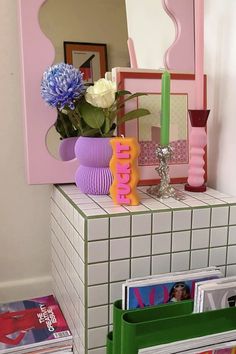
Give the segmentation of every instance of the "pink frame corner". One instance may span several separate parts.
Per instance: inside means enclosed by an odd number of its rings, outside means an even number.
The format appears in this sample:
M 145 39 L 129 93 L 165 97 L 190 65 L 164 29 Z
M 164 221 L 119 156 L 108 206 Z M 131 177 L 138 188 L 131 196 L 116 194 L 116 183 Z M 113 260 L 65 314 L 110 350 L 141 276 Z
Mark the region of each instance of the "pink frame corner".
M 65 162 L 60 161 L 51 156 L 46 147 L 46 136 L 49 129 L 54 123 L 56 119 L 56 110 L 48 108 L 40 96 L 40 86 L 42 75 L 46 68 L 53 62 L 54 54 L 54 49 L 51 43 L 42 32 L 38 22 L 38 13 L 41 6 L 45 0 L 18 0 L 21 50 L 22 74 L 23 110 L 24 119 L 25 137 L 26 164 L 27 170 L 27 180 L 29 184 L 60 183 L 67 183 L 74 182 L 74 175 L 79 163 L 75 160 Z

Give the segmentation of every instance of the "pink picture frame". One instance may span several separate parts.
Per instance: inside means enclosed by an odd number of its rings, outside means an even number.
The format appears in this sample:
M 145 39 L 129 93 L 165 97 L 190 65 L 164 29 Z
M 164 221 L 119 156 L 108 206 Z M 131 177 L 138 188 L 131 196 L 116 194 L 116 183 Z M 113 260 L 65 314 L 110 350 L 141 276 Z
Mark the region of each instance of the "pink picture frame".
M 161 77 L 162 73 L 160 71 L 136 69 L 116 68 L 113 71 L 113 76 L 120 88 L 132 92 L 142 92 L 148 94 L 142 99 L 139 98 L 125 105 L 124 111 L 130 110 L 139 107 L 148 109 L 156 116 L 157 122 L 150 123 L 150 116 L 124 123 L 118 130 L 118 135 L 133 136 L 137 137 L 141 148 L 141 152 L 138 163 L 140 174 L 140 180 L 139 185 L 152 185 L 159 182 L 158 173 L 154 170 L 158 163 L 155 153 L 155 148 L 158 143 L 158 132 L 160 125 L 157 111 L 155 111 L 155 99 L 160 101 L 161 89 Z M 171 110 L 172 118 L 172 122 L 175 118 L 175 124 L 172 123 L 170 131 L 176 130 L 177 133 L 171 132 L 177 137 L 180 129 L 185 131 L 182 138 L 171 142 L 173 149 L 172 161 L 170 163 L 170 171 L 171 183 L 183 183 L 187 182 L 189 162 L 189 136 L 191 127 L 189 123 L 188 109 L 194 108 L 196 95 L 196 82 L 194 74 L 189 74 L 171 73 L 171 103 L 173 100 L 173 106 L 180 106 L 180 113 L 175 113 L 176 108 L 171 106 Z M 206 107 L 206 78 L 205 76 L 204 105 Z M 178 125 L 177 115 L 181 115 L 181 126 L 179 129 Z M 205 162 L 205 177 L 207 167 Z M 149 105 L 148 101 L 151 101 L 151 108 Z M 154 94 L 154 100 L 150 97 Z M 155 116 L 151 121 L 155 120 Z M 139 138 L 144 135 L 144 138 Z

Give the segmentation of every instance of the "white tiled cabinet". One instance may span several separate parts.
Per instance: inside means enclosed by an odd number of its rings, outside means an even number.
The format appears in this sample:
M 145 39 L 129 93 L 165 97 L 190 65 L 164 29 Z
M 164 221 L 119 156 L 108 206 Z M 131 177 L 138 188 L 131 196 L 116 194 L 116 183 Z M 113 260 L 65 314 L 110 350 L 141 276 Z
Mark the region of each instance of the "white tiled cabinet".
M 52 266 L 55 294 L 62 308 L 73 334 L 75 346 L 74 353 L 105 354 L 105 344 L 107 331 L 111 330 L 112 318 L 112 303 L 117 299 L 121 298 L 121 284 L 128 278 L 160 273 L 198 268 L 213 265 L 220 266 L 225 275 L 236 275 L 236 199 L 230 197 L 209 188 L 206 193 L 186 193 L 184 201 L 180 202 L 170 198 L 161 202 L 147 195 L 146 191 L 147 187 L 138 188 L 142 204 L 135 207 L 115 206 L 109 196 L 87 196 L 83 194 L 73 185 L 62 185 L 54 187 L 51 204 L 52 250 Z M 181 184 L 176 188 L 183 189 Z

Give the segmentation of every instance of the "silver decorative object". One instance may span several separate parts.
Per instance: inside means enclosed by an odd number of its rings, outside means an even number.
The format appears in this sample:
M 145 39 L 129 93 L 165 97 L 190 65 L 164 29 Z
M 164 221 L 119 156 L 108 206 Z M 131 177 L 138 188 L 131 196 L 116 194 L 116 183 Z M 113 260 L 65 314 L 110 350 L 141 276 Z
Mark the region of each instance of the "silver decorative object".
M 156 186 L 152 186 L 148 188 L 147 193 L 151 195 L 155 196 L 161 199 L 168 198 L 172 197 L 173 198 L 177 200 L 182 200 L 184 199 L 184 195 L 179 191 L 173 188 L 170 184 L 169 167 L 168 163 L 171 157 L 172 151 L 173 151 L 170 145 L 162 146 L 158 145 L 157 149 L 156 150 L 156 155 L 159 161 L 159 166 L 155 168 L 159 175 L 161 180 L 160 182 L 161 183 Z

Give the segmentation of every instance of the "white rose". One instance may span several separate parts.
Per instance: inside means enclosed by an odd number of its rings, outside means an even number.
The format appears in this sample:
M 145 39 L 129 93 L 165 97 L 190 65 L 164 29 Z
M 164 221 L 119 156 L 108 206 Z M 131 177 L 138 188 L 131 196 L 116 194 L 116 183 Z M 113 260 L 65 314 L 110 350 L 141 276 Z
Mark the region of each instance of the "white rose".
M 116 87 L 116 83 L 105 79 L 99 79 L 94 85 L 89 87 L 86 92 L 85 97 L 86 101 L 92 105 L 96 107 L 104 108 L 108 108 L 111 107 L 115 100 Z

